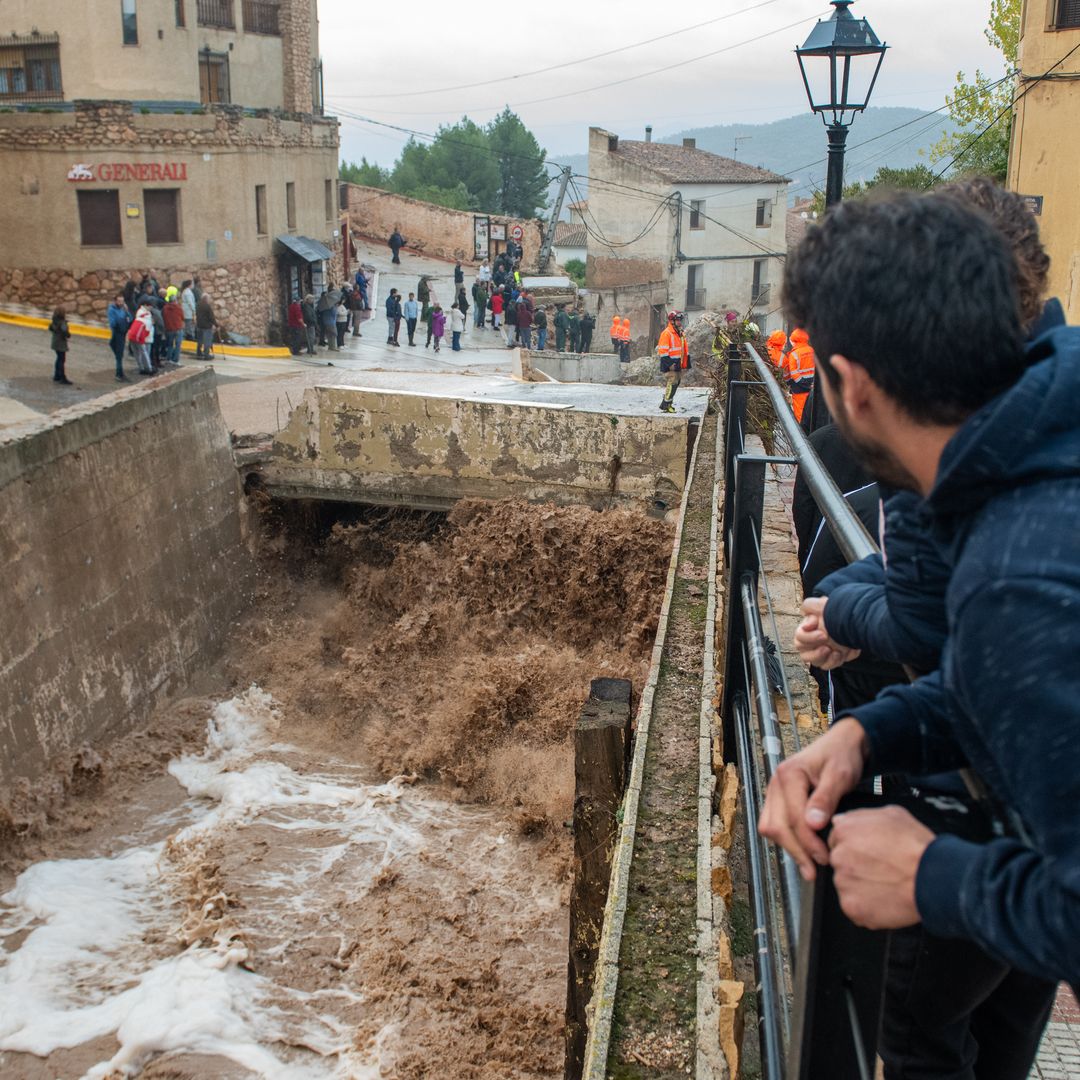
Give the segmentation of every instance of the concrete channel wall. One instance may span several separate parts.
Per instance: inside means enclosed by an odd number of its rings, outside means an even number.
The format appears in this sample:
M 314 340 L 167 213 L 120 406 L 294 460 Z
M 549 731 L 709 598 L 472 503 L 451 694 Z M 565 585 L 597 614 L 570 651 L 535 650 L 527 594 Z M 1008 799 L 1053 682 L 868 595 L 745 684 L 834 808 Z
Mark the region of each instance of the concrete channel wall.
M 242 546 L 239 490 L 228 434 L 220 414 L 212 371 L 179 372 L 60 411 L 46 419 L 6 430 L 0 438 L 0 591 L 5 609 L 0 625 L 0 790 L 19 778 L 33 777 L 74 749 L 137 726 L 164 696 L 183 687 L 202 664 L 212 661 L 243 598 L 242 573 L 248 557 Z
M 444 509 L 461 497 L 508 498 L 597 505 L 663 503 L 665 508 L 677 504 L 685 483 L 692 415 L 681 418 L 590 412 L 558 404 L 536 404 L 339 386 L 311 387 L 274 440 L 271 458 L 260 467 L 267 493 L 280 497 L 320 498 Z

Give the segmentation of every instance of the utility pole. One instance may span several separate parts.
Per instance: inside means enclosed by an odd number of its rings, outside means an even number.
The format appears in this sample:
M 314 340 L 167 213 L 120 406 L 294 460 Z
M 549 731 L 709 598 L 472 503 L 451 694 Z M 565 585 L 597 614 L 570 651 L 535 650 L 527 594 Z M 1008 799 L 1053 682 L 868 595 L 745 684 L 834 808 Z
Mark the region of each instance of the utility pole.
M 739 142 L 751 140 L 754 136 L 736 136 L 734 140 L 734 146 L 733 159 L 737 160 Z
M 681 251 L 683 199 L 681 191 L 676 191 L 673 198 L 673 211 L 675 219 L 674 238 L 674 256 L 669 268 L 669 272 L 674 272 L 676 264 L 684 261 L 685 257 Z
M 562 169 L 558 194 L 554 202 L 551 217 L 541 247 L 538 259 L 538 268 L 541 273 L 547 270 L 551 259 L 556 226 L 560 218 L 566 194 L 571 177 L 571 169 L 569 165 Z

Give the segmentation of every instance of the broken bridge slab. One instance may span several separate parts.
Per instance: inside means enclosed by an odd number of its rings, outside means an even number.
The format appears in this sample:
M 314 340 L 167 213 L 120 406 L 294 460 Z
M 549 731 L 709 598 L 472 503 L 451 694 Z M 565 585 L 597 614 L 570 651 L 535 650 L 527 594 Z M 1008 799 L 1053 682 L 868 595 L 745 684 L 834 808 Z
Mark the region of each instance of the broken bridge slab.
M 495 376 L 439 375 L 421 379 L 412 374 L 366 372 L 363 378 L 305 387 L 284 428 L 274 436 L 269 456 L 257 466 L 258 481 L 270 495 L 285 498 L 317 498 L 443 510 L 462 497 L 509 498 L 602 506 L 636 504 L 661 513 L 678 504 L 685 482 L 689 453 L 708 402 L 707 390 L 689 390 L 680 395 L 678 413 L 659 414 L 657 388 L 564 384 L 530 384 Z

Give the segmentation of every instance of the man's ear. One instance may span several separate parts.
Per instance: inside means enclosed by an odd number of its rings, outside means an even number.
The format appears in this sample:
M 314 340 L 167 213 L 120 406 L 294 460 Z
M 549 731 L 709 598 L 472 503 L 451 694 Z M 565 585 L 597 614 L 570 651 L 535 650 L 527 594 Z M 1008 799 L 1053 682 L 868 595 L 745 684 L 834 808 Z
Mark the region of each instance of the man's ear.
M 865 418 L 868 411 L 873 409 L 874 385 L 865 368 L 860 364 L 851 360 L 840 354 L 833 354 L 829 361 L 833 369 L 840 377 L 839 393 L 847 415 L 854 419 Z

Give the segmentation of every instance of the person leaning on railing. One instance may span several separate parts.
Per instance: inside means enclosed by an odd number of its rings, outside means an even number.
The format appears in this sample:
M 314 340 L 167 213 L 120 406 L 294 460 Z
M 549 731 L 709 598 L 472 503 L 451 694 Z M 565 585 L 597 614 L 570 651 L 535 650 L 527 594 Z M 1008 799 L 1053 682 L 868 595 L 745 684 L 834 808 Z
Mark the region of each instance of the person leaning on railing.
M 827 530 L 821 530 L 807 565 L 821 572 L 811 572 L 804 605 L 805 620 L 795 636 L 804 661 L 825 664 L 836 715 L 870 700 L 887 685 L 905 681 L 902 673 L 888 674 L 891 663 L 925 674 L 938 668 L 947 633 L 945 594 L 952 571 L 933 538 L 931 512 L 914 492 L 899 492 L 886 500 L 873 526 L 880 524 L 883 553 L 847 566 Z M 1055 995 L 1056 984 L 1009 967 L 970 942 L 939 938 L 920 925 L 894 932 L 890 945 L 880 1052 L 887 1080 L 909 1075 L 1004 1080 L 1024 1080 L 1030 1073 Z M 1043 303 L 1050 263 L 1038 235 L 1038 223 L 1021 198 L 982 177 L 946 185 L 935 193 L 983 209 L 1010 244 L 1016 264 L 1020 312 L 1031 342 L 1064 321 L 1059 302 Z M 884 799 L 901 803 L 936 833 L 947 832 L 981 843 L 993 838 L 997 825 L 984 800 L 973 798 L 958 772 L 931 777 L 882 777 Z
M 805 878 L 813 878 L 816 865 L 831 865 L 843 910 L 859 925 L 897 929 L 920 922 L 936 937 L 971 941 L 1000 961 L 1044 980 L 1080 980 L 1080 662 L 1080 422 L 1072 405 L 1080 391 L 1080 331 L 1062 326 L 1044 335 L 1025 353 L 1011 253 L 987 219 L 953 199 L 899 196 L 879 202 L 848 203 L 830 213 L 789 258 L 785 272 L 785 307 L 815 341 L 824 396 L 842 431 L 880 481 L 920 492 L 951 572 L 946 604 L 948 635 L 939 671 L 848 711 L 825 736 L 781 765 L 768 790 L 759 829 L 793 854 Z M 924 775 L 965 766 L 973 767 L 1007 815 L 1009 833 L 982 844 L 933 832 L 899 806 L 834 815 L 840 798 L 868 774 Z M 828 841 L 818 833 L 832 822 Z

